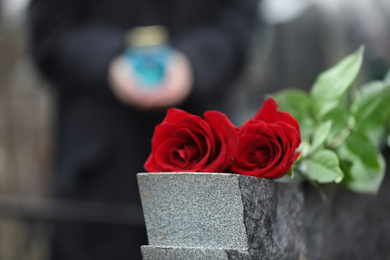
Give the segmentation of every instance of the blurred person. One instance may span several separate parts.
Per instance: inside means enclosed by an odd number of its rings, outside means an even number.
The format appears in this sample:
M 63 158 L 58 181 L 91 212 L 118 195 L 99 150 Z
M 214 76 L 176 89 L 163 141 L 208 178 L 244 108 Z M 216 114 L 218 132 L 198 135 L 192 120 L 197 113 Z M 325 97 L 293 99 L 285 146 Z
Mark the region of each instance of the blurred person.
M 222 101 L 230 83 L 239 73 L 244 63 L 257 3 L 253 0 L 170 0 L 166 1 L 154 0 L 102 0 L 98 1 L 82 0 L 32 0 L 28 9 L 31 38 L 31 49 L 33 57 L 40 70 L 55 87 L 57 112 L 55 124 L 55 150 L 51 188 L 54 199 L 109 203 L 113 205 L 140 205 L 136 174 L 143 171 L 143 164 L 150 152 L 150 143 L 155 125 L 162 120 L 168 107 L 175 106 L 199 115 L 208 109 L 224 110 Z M 147 244 L 144 226 L 68 222 L 55 224 L 52 241 L 52 259 L 58 260 L 69 259 L 116 259 L 140 259 L 140 245 Z M 126 49 L 125 39 L 129 28 L 159 24 L 168 31 L 173 52 L 166 65 L 166 75 L 156 88 L 144 90 L 130 70 L 123 55 Z M 135 211 L 134 215 L 143 214 Z

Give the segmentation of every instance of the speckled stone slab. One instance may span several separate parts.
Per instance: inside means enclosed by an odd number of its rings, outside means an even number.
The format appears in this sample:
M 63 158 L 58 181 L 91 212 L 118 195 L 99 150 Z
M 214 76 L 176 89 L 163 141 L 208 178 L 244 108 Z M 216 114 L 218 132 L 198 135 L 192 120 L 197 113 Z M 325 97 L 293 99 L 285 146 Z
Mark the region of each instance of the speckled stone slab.
M 139 186 L 146 224 L 149 245 L 160 246 L 180 246 L 214 248 L 227 248 L 245 252 L 249 249 L 244 222 L 243 208 L 237 175 L 217 173 L 147 173 L 138 175 Z
M 142 173 L 137 175 L 140 191 L 149 242 L 149 247 L 143 247 L 144 259 L 187 259 L 186 256 L 199 253 L 200 257 L 204 252 L 214 253 L 223 251 L 227 258 L 220 259 L 297 259 L 301 255 L 302 233 L 299 223 L 291 223 L 297 219 L 287 215 L 293 212 L 300 212 L 303 202 L 302 195 L 299 191 L 298 185 L 287 185 L 285 190 L 278 194 L 278 185 L 274 181 L 235 174 L 217 173 Z M 159 258 L 158 255 L 167 255 L 167 258 Z M 215 259 L 202 257 L 198 259 Z
M 142 246 L 141 249 L 143 260 L 157 260 L 155 259 L 164 260 L 203 260 L 207 259 L 218 260 L 229 260 L 228 255 L 224 249 L 210 248 L 181 247 L 169 247 L 147 246 Z
M 277 181 L 233 174 L 207 173 L 144 173 L 138 175 L 139 184 L 150 245 L 142 247 L 144 260 L 187 259 L 276 260 L 323 260 L 332 259 L 355 260 L 375 259 L 382 260 L 390 259 L 390 166 L 381 188 L 376 196 L 353 193 L 340 185 L 330 184 L 321 186 L 327 197 L 327 202 L 323 201 L 318 191 L 307 182 L 293 183 L 281 183 Z

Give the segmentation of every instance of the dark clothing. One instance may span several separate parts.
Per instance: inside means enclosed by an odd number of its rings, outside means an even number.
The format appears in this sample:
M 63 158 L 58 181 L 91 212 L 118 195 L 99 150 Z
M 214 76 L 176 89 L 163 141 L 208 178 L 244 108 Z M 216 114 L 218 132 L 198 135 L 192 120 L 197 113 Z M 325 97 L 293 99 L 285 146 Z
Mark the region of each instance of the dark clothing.
M 182 108 L 197 115 L 208 109 L 221 109 L 220 104 L 221 93 L 226 92 L 226 87 L 242 66 L 246 49 L 250 39 L 250 32 L 256 4 L 255 0 L 97 0 L 32 0 L 29 10 L 32 54 L 40 69 L 56 88 L 58 109 L 56 123 L 55 148 L 55 158 L 53 168 L 53 195 L 59 199 L 131 204 L 140 204 L 135 173 L 144 171 L 143 165 L 150 151 L 150 141 L 156 124 L 162 121 L 165 111 L 153 112 L 142 112 L 120 103 L 111 92 L 108 85 L 107 73 L 109 64 L 113 58 L 123 52 L 125 47 L 124 36 L 126 31 L 133 26 L 160 24 L 168 29 L 173 47 L 185 53 L 189 58 L 193 69 L 195 80 L 193 92 Z M 90 259 L 139 259 L 139 245 L 146 244 L 144 228 L 121 225 L 68 223 L 57 225 L 53 241 L 53 259 L 73 259 L 77 260 Z

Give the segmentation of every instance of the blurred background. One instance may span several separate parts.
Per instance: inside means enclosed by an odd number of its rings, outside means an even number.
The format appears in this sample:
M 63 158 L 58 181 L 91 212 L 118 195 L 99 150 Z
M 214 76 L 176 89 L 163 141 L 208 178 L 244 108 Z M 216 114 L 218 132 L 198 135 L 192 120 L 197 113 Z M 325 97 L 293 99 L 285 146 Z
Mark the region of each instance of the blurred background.
M 241 124 L 244 118 L 251 116 L 258 110 L 266 94 L 286 88 L 296 88 L 309 89 L 315 79 L 316 75 L 356 49 L 363 43 L 366 47 L 364 68 L 359 80 L 382 79 L 390 67 L 390 4 L 388 0 L 265 0 L 258 4 L 258 21 L 250 51 L 249 63 L 232 92 L 228 101 L 232 104 L 232 120 L 237 124 Z M 29 0 L 0 0 L 0 260 L 48 259 L 48 237 L 51 222 L 59 220 L 60 213 L 51 207 L 47 200 L 47 183 L 49 178 L 52 121 L 55 116 L 52 112 L 53 96 L 45 82 L 36 71 L 30 60 L 27 30 L 28 26 L 25 22 L 25 10 Z
M 46 182 L 48 174 L 50 151 L 51 97 L 49 90 L 40 79 L 29 59 L 27 48 L 27 37 L 25 19 L 25 10 L 28 0 L 0 0 L 0 259 L 4 260 L 19 259 L 46 259 L 47 253 L 47 241 L 48 227 L 46 222 L 39 218 L 39 209 L 46 196 Z

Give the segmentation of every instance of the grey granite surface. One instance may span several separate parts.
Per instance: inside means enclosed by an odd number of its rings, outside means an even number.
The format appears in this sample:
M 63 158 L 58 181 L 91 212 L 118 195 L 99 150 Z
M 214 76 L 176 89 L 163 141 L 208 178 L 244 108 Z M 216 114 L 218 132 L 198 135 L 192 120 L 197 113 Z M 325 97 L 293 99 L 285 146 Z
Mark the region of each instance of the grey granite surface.
M 218 248 L 211 248 L 189 247 L 175 247 L 153 246 L 142 246 L 141 249 L 143 260 L 208 260 L 250 260 L 251 258 L 248 254 L 239 252 L 235 250 L 229 250 Z
M 327 196 L 327 202 L 323 201 L 318 191 L 307 182 L 295 183 L 281 183 L 269 180 L 233 174 L 203 173 L 171 173 L 139 174 L 138 178 L 150 246 L 143 248 L 144 260 L 169 259 L 181 259 L 278 260 L 327 260 L 332 259 L 355 260 L 390 260 L 390 177 L 388 171 L 378 195 L 366 195 L 353 193 L 340 185 L 330 184 L 321 186 Z
M 244 221 L 247 233 L 249 245 L 249 253 L 252 259 L 298 259 L 304 255 L 305 249 L 303 241 L 302 215 L 301 215 L 304 199 L 300 191 L 300 184 L 294 183 L 285 184 L 281 183 L 276 183 L 271 180 L 257 178 L 239 175 L 239 182 L 244 208 Z
M 141 198 L 143 206 L 149 242 L 149 245 L 162 246 L 177 246 L 219 248 L 227 248 L 245 252 L 249 249 L 243 217 L 243 208 L 237 175 L 212 173 L 150 173 L 138 175 Z
M 208 259 L 213 260 L 229 260 L 228 256 L 224 249 L 213 248 L 179 247 L 174 247 L 152 246 L 142 246 L 141 249 L 143 260 L 188 260 L 204 260 Z

